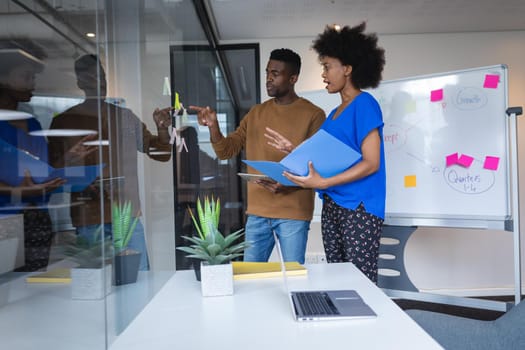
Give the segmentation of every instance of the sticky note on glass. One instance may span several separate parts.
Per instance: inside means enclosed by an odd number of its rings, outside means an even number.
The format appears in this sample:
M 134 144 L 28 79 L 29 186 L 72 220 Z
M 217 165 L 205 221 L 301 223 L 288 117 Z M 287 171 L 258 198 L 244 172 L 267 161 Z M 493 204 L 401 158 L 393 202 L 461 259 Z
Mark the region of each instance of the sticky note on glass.
M 485 159 L 483 167 L 484 169 L 493 170 L 497 170 L 499 165 L 499 157 L 490 156 L 486 156 Z
M 187 124 L 188 122 L 188 114 L 186 109 L 184 107 L 183 109 L 183 113 L 181 118 L 181 122 L 184 124 Z
M 163 90 L 163 95 L 167 96 L 171 95 L 171 91 L 169 79 L 168 77 L 164 77 Z
M 416 181 L 416 175 L 408 175 L 404 177 L 404 184 L 406 188 L 412 187 L 416 187 L 417 182 Z
M 458 163 L 458 153 L 454 153 L 447 156 L 446 157 L 446 167 L 448 167 L 454 165 Z
M 469 168 L 471 165 L 474 159 L 474 158 L 464 154 L 463 154 L 458 158 L 457 163 L 458 164 L 466 168 Z
M 443 89 L 437 89 L 439 90 L 435 90 L 431 91 L 430 96 L 431 103 L 432 102 L 443 101 Z
M 176 91 L 175 93 L 175 99 L 174 106 L 175 110 L 179 110 L 180 108 L 179 94 Z
M 498 87 L 499 79 L 499 75 L 492 74 L 488 74 L 484 76 L 486 77 L 485 78 L 483 86 L 485 88 L 491 88 L 495 89 Z

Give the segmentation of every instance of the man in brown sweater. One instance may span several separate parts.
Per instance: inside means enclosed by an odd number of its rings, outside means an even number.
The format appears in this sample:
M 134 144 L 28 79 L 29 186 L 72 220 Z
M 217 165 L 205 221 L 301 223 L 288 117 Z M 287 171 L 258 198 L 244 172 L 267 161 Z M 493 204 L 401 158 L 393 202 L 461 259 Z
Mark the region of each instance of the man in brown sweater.
M 107 84 L 104 70 L 97 55 L 84 55 L 75 61 L 75 72 L 77 76 L 77 84 L 86 96 L 85 101 L 54 117 L 50 129 L 78 129 L 95 131 L 94 141 L 101 140 L 96 146 L 73 147 L 83 138 L 78 136 L 58 137 L 51 137 L 49 143 L 50 160 L 54 167 L 77 165 L 91 165 L 104 164 L 102 179 L 107 181 L 96 182 L 81 192 L 72 192 L 71 220 L 78 236 L 91 243 L 103 224 L 103 231 L 107 237 L 112 237 L 112 203 L 131 201 L 133 209 L 133 217 L 140 217 L 139 182 L 137 172 L 137 152 L 141 152 L 158 161 L 169 161 L 171 157 L 168 128 L 171 120 L 170 114 L 171 108 L 157 109 L 152 113 L 157 129 L 157 135 L 150 132 L 142 121 L 129 109 L 109 103 L 105 101 Z M 149 270 L 149 262 L 143 224 L 138 220 L 128 247 L 141 252 L 140 270 Z M 98 148 L 86 157 L 78 155 L 92 147 Z M 103 206 L 101 206 L 101 194 L 103 198 Z
M 266 69 L 266 87 L 268 95 L 273 98 L 261 104 L 253 106 L 241 121 L 237 129 L 225 137 L 219 129 L 216 112 L 208 107 L 189 106 L 198 112 L 198 121 L 200 125 L 209 126 L 210 138 L 215 152 L 220 159 L 228 159 L 237 155 L 244 149 L 248 160 L 280 161 L 286 154 L 269 145 L 264 135 L 266 128 L 270 128 L 287 137 L 295 146 L 314 134 L 325 120 L 325 115 L 322 109 L 296 94 L 294 86 L 298 79 L 301 63 L 299 55 L 288 49 L 277 49 L 272 51 Z M 251 242 L 251 247 L 245 251 L 244 261 L 267 261 L 275 244 L 272 231 L 276 232 L 282 248 L 284 260 L 304 263 L 308 232 L 314 209 L 314 192 L 310 189 L 302 189 L 298 187 L 288 187 L 272 181 L 257 180 L 248 184 L 248 198 L 246 230 L 246 240 Z M 248 170 L 253 173 L 253 169 Z

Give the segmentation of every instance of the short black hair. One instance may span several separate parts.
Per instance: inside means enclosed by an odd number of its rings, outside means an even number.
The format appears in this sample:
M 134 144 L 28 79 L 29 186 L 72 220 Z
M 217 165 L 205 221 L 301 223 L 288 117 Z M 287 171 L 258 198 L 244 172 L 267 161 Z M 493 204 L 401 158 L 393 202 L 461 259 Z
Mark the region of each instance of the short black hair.
M 293 51 L 285 48 L 276 49 L 271 52 L 270 56 L 270 60 L 275 60 L 284 62 L 289 66 L 291 74 L 299 75 L 301 66 L 301 59 L 299 55 Z
M 359 89 L 374 88 L 378 86 L 382 78 L 382 73 L 385 63 L 385 52 L 383 48 L 377 46 L 377 36 L 375 33 L 365 34 L 366 23 L 364 22 L 354 27 L 346 26 L 343 27 L 329 26 L 314 40 L 312 47 L 320 57 L 328 56 L 340 60 L 343 65 L 348 65 L 352 66 L 352 70 L 351 79 L 354 86 Z
M 91 54 L 87 54 L 82 56 L 76 60 L 74 65 L 75 73 L 78 75 L 87 71 L 89 71 L 93 69 L 96 69 L 98 64 L 102 69 L 102 66 L 99 59 L 97 55 Z

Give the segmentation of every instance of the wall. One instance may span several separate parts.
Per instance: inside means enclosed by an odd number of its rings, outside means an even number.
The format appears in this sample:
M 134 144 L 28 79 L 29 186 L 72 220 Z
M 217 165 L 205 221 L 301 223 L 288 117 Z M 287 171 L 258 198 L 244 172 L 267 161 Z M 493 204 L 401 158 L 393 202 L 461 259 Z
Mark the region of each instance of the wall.
M 483 295 L 512 294 L 514 282 L 513 251 L 512 233 L 501 231 L 431 228 L 419 228 L 410 239 L 405 254 L 405 260 L 410 277 L 418 289 L 460 295 Z M 525 31 L 508 32 L 432 34 L 408 35 L 391 35 L 379 36 L 379 42 L 386 50 L 386 65 L 383 78 L 388 80 L 420 75 L 498 64 L 506 64 L 509 68 L 509 106 L 525 106 L 525 65 L 522 60 L 525 55 Z M 264 71 L 270 51 L 275 48 L 286 47 L 292 48 L 300 54 L 303 60 L 302 74 L 296 86 L 298 92 L 324 88 L 321 77 L 321 69 L 314 51 L 310 49 L 313 38 L 287 38 L 286 40 L 270 39 L 261 41 L 261 73 Z M 322 252 L 319 223 L 313 221 L 308 249 L 309 253 Z M 520 201 L 522 207 L 525 199 L 525 163 L 521 163 L 520 170 Z M 525 126 L 523 121 L 518 121 L 518 137 L 525 138 Z M 263 78 L 261 84 L 261 97 L 267 99 Z M 518 154 L 524 154 L 525 141 L 520 141 Z M 525 231 L 525 219 L 521 223 L 521 231 Z M 522 242 L 522 255 L 525 246 Z
M 172 270 L 175 265 L 175 242 L 174 209 L 173 158 L 167 162 L 155 161 L 144 155 L 140 155 L 143 161 L 142 168 L 144 179 L 143 183 L 144 188 L 142 206 L 145 214 L 147 235 L 152 267 L 156 270 Z M 155 108 L 165 108 L 171 105 L 170 96 L 163 95 L 163 86 L 164 78 L 169 76 L 170 69 L 169 54 L 170 41 L 149 43 L 145 49 L 142 62 L 142 120 L 155 135 L 157 131 L 152 115 Z
M 153 117 L 154 108 L 165 108 L 171 106 L 170 96 L 163 93 L 164 78 L 170 76 L 170 42 L 181 36 L 179 32 L 172 32 L 170 28 L 164 28 L 164 35 L 157 35 L 154 40 L 147 41 L 143 40 L 150 32 L 149 28 L 141 26 L 142 11 L 140 6 L 133 6 L 128 1 L 121 0 L 111 3 L 115 15 L 111 16 L 114 40 L 109 43 L 108 56 L 109 66 L 108 76 L 113 77 L 114 81 L 110 80 L 109 95 L 124 97 L 127 107 L 134 111 L 152 133 L 157 135 L 157 130 Z M 141 202 L 142 220 L 144 225 L 151 268 L 155 270 L 174 270 L 175 264 L 174 190 L 172 160 L 165 162 L 156 161 L 141 153 L 137 153 L 139 186 Z

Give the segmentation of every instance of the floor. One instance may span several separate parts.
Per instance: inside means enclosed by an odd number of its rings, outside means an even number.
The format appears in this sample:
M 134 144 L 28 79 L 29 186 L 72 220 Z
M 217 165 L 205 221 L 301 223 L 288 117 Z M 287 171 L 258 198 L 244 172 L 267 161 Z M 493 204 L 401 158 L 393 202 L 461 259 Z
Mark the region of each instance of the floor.
M 503 314 L 503 312 L 481 309 L 457 306 L 440 304 L 436 303 L 418 301 L 402 299 L 394 299 L 394 301 L 398 306 L 404 310 L 413 309 L 418 309 L 431 311 L 444 313 L 457 316 L 482 320 L 494 320 Z M 514 296 L 492 296 L 490 297 L 485 297 L 486 299 L 499 301 L 512 302 L 514 301 Z

